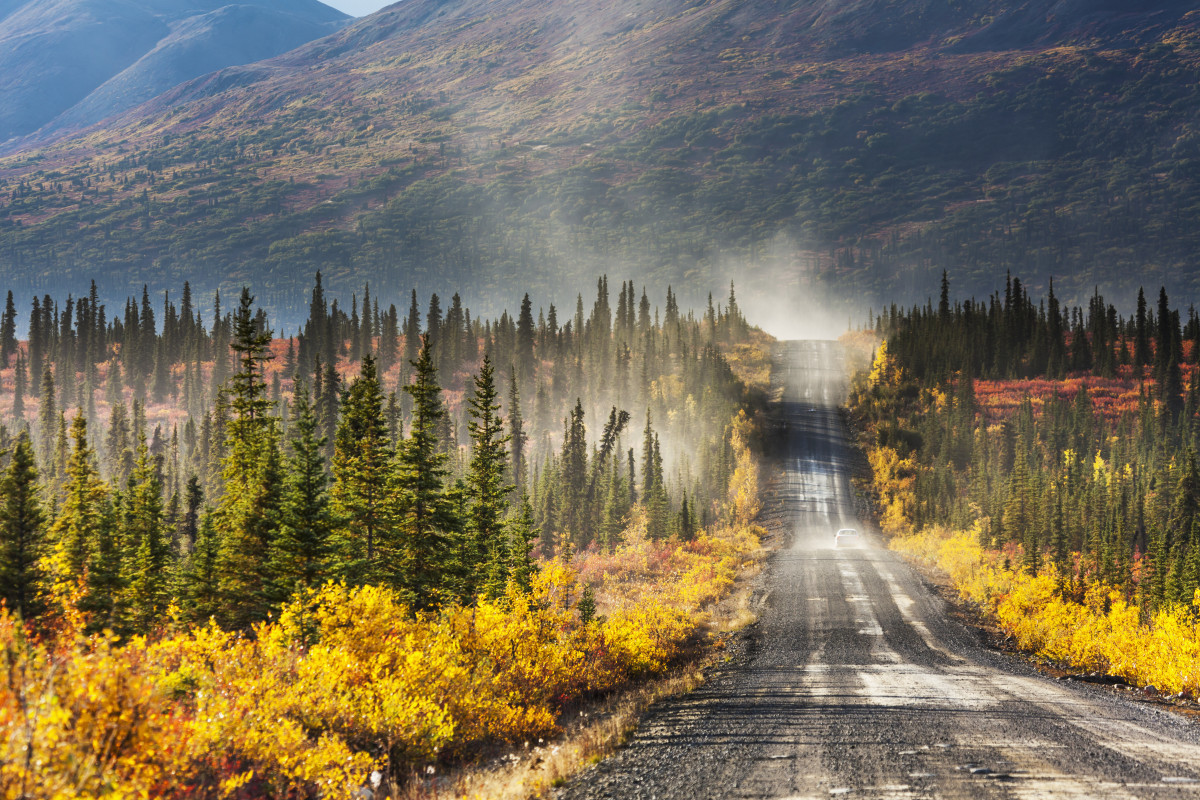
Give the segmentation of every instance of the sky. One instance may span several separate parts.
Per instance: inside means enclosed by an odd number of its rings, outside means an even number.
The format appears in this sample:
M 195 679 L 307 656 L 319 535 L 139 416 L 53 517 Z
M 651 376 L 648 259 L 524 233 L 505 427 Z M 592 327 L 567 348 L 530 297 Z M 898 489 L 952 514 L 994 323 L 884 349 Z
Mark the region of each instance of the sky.
M 396 1 L 397 0 L 323 0 L 323 2 L 340 10 L 345 13 L 355 16 L 364 16 Z

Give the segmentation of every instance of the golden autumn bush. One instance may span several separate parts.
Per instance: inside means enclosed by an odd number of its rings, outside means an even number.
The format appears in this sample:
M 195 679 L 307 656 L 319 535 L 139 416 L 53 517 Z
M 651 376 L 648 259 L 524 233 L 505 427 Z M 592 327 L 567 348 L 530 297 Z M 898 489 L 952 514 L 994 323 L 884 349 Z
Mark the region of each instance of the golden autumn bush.
M 676 603 L 670 590 L 619 606 L 604 619 L 583 623 L 574 609 L 581 588 L 571 567 L 556 561 L 544 565 L 529 596 L 512 590 L 502 600 L 447 608 L 436 614 L 412 615 L 388 589 L 330 584 L 286 608 L 280 621 L 259 626 L 251 637 L 229 634 L 212 625 L 149 643 L 139 639 L 119 646 L 109 637 L 81 638 L 57 648 L 28 640 L 12 614 L 0 615 L 0 635 L 7 683 L 0 697 L 0 728 L 4 729 L 0 793 L 5 798 L 350 796 L 368 783 L 372 771 L 399 777 L 447 752 L 460 752 L 483 742 L 513 742 L 554 735 L 563 703 L 666 668 L 698 625 L 699 612 Z
M 513 587 L 501 598 L 414 614 L 387 588 L 330 583 L 293 600 L 278 618 L 244 635 L 224 631 L 214 623 L 151 640 L 137 638 L 121 644 L 109 635 L 84 637 L 79 619 L 52 641 L 31 640 L 15 616 L 0 607 L 0 734 L 0 798 L 164 798 L 357 797 L 375 781 L 384 788 L 446 756 L 462 755 L 482 744 L 526 741 L 555 734 L 564 704 L 668 669 L 702 628 L 708 606 L 727 594 L 741 568 L 759 556 L 761 531 L 750 522 L 758 505 L 758 471 L 748 446 L 748 420 L 734 424 L 735 471 L 721 522 L 688 541 L 650 539 L 645 509 L 638 507 L 614 550 L 580 554 L 573 563 L 543 562 L 527 595 Z M 582 620 L 576 604 L 589 584 L 598 592 L 600 616 Z
M 145 797 L 158 794 L 173 781 L 181 761 L 181 728 L 173 709 L 158 696 L 144 641 L 117 648 L 111 637 L 69 638 L 60 645 L 29 640 L 14 616 L 0 608 L 0 665 L 4 682 L 0 697 L 0 788 L 5 798 Z
M 1004 555 L 981 548 L 977 531 L 957 532 L 934 528 L 893 538 L 891 548 L 945 570 L 962 596 L 980 605 L 1023 649 L 1074 667 L 1118 676 L 1135 685 L 1153 685 L 1162 691 L 1200 693 L 1200 591 L 1190 606 L 1175 605 L 1161 610 L 1145 621 L 1138 606 L 1128 603 L 1116 588 L 1095 582 L 1085 587 L 1082 603 L 1063 596 L 1060 577 L 1051 565 L 1033 576 L 1004 564 Z

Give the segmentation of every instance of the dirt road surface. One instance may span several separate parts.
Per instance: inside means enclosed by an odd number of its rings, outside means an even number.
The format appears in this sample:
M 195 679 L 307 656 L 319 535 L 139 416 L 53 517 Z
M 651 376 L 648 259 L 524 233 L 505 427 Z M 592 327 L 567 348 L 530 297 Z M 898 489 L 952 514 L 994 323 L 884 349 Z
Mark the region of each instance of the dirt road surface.
M 780 440 L 787 471 L 783 501 L 793 536 L 770 560 L 762 616 L 750 635 L 745 656 L 721 669 L 697 691 L 654 706 L 627 747 L 557 791 L 560 800 L 605 798 L 659 800 L 703 798 L 1093 798 L 1200 797 L 1200 739 L 1194 722 L 1098 688 L 1046 678 L 1008 657 L 981 647 L 973 634 L 947 618 L 944 605 L 901 560 L 869 533 L 862 549 L 833 549 L 833 532 L 844 526 L 869 531 L 865 521 L 855 518 L 846 435 L 838 409 L 847 388 L 839 347 L 832 342 L 794 342 L 780 346 L 775 373 L 785 386 Z

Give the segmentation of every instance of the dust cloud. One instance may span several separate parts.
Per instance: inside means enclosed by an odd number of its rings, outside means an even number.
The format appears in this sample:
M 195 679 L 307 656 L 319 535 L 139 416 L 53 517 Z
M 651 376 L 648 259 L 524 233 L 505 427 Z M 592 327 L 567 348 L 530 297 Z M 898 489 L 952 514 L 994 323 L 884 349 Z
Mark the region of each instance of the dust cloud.
M 726 286 L 733 280 L 738 304 L 747 320 L 780 340 L 835 339 L 850 328 L 866 325 L 871 307 L 880 308 L 867 292 L 855 292 L 854 286 L 838 285 L 827 255 L 781 236 L 776 239 L 766 253 L 752 261 L 724 261 L 713 271 L 726 276 Z

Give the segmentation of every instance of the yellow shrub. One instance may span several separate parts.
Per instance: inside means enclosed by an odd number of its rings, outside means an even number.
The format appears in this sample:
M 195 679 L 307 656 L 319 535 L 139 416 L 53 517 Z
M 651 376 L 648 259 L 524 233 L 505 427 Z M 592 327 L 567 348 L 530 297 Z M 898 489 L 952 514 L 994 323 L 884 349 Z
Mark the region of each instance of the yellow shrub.
M 1175 606 L 1163 609 L 1147 624 L 1142 622 L 1140 608 L 1127 603 L 1118 589 L 1097 582 L 1086 587 L 1084 603 L 1064 598 L 1057 588 L 1062 582 L 1052 566 L 1033 576 L 1002 566 L 1000 554 L 986 552 L 979 544 L 978 532 L 953 532 L 929 528 L 922 532 L 894 538 L 890 546 L 912 557 L 937 566 L 946 571 L 962 595 L 982 605 L 1021 648 L 1080 669 L 1102 671 L 1137 685 L 1152 685 L 1169 692 L 1200 692 L 1200 634 L 1196 622 L 1196 607 Z
M 735 526 L 746 526 L 751 524 L 760 511 L 758 463 L 748 445 L 750 423 L 744 412 L 739 412 L 731 431 L 731 444 L 734 455 L 734 470 L 729 482 L 727 511 L 730 522 Z
M 0 728 L 0 798 L 287 797 L 348 798 L 360 794 L 375 769 L 392 776 L 407 774 L 447 752 L 460 753 L 487 742 L 513 742 L 554 734 L 564 703 L 667 669 L 697 633 L 707 608 L 727 594 L 740 568 L 759 556 L 762 530 L 751 523 L 759 508 L 759 470 L 748 445 L 751 423 L 743 414 L 733 422 L 734 469 L 724 522 L 686 542 L 650 540 L 644 510 L 636 511 L 615 552 L 605 555 L 603 574 L 590 580 L 604 594 L 604 616 L 585 622 L 576 608 L 584 587 L 575 566 L 555 559 L 540 566 L 528 596 L 511 587 L 503 598 L 414 615 L 389 588 L 328 584 L 287 604 L 278 620 L 258 626 L 248 635 L 226 633 L 213 623 L 148 643 L 140 638 L 119 646 L 110 636 L 81 637 L 79 619 L 63 615 L 64 632 L 51 644 L 29 642 L 17 621 L 0 606 Z
M 162 790 L 173 781 L 181 752 L 181 730 L 168 705 L 158 693 L 146 657 L 146 647 L 139 639 L 119 649 L 108 635 L 82 641 L 71 634 L 66 645 L 56 650 L 26 639 L 15 616 L 0 606 L 0 668 L 4 676 L 0 697 L 0 796 L 11 798 L 64 798 L 135 797 Z
M 640 602 L 624 605 L 612 612 L 603 627 L 603 634 L 606 645 L 632 676 L 661 673 L 675 657 L 684 642 L 696 629 L 697 623 L 694 615 L 659 600 L 647 598 Z
M 867 454 L 871 466 L 875 491 L 882 505 L 881 528 L 888 535 L 902 535 L 910 532 L 910 519 L 916 504 L 914 488 L 916 465 L 912 457 L 901 459 L 897 451 L 889 447 L 876 447 L 869 450 Z

